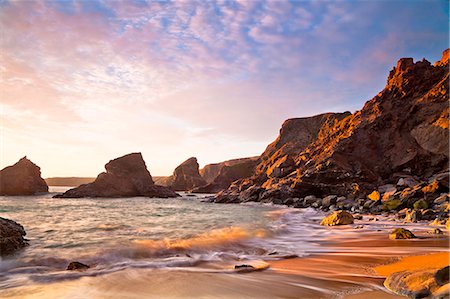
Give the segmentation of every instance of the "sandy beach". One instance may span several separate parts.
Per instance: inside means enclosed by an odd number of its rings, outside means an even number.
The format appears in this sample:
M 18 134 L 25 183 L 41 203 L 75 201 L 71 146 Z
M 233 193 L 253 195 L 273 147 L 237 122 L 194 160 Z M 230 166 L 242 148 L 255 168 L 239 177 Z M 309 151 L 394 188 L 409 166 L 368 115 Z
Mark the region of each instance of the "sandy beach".
M 442 267 L 449 264 L 448 234 L 438 237 L 424 235 L 415 240 L 388 240 L 386 231 L 374 233 L 361 233 L 360 240 L 348 239 L 334 240 L 324 246 L 324 253 L 300 258 L 294 258 L 266 261 L 271 265 L 267 270 L 240 274 L 233 271 L 233 264 L 204 263 L 190 268 L 152 269 L 127 269 L 112 274 L 93 276 L 85 276 L 78 279 L 59 281 L 3 290 L 1 294 L 3 298 L 162 298 L 403 298 L 388 291 L 382 284 L 387 274 L 406 269 L 420 269 L 424 267 Z

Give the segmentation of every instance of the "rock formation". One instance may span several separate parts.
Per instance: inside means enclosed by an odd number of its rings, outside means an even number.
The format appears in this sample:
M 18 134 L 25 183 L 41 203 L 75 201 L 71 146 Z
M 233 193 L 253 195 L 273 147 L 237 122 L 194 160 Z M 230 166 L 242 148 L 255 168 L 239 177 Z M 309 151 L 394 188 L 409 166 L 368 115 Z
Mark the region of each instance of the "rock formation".
M 252 163 L 249 161 L 251 161 L 256 164 L 256 160 L 257 161 L 259 157 L 257 156 L 258 157 L 253 157 L 233 159 L 218 163 L 214 163 L 206 165 L 201 169 L 199 170 L 200 174 L 203 178 L 208 184 L 214 182 L 215 179 L 220 175 L 223 168 L 245 163 Z M 251 175 L 253 173 L 251 173 L 239 178 L 247 177 Z
M 28 245 L 24 237 L 26 233 L 23 226 L 11 220 L 0 217 L 0 257 L 11 254 L 20 249 Z
M 168 177 L 165 181 L 165 185 L 168 186 L 177 191 L 188 191 L 196 187 L 206 185 L 206 181 L 202 178 L 199 172 L 199 165 L 195 157 L 191 157 L 176 167 L 174 171 L 172 176 Z
M 237 180 L 251 176 L 253 173 L 258 161 L 255 157 L 251 158 L 246 158 L 238 159 L 227 161 L 221 163 L 213 164 L 206 165 L 203 169 L 203 175 L 209 178 L 209 180 L 214 177 L 212 181 L 211 181 L 206 185 L 192 189 L 191 191 L 195 193 L 215 193 L 223 190 L 228 188 L 230 184 Z M 219 173 L 215 174 L 216 170 Z
M 321 197 L 327 195 L 343 195 L 351 199 L 364 198 L 379 186 L 386 184 L 397 184 L 398 179 L 411 177 L 420 181 L 429 181 L 433 175 L 439 173 L 448 178 L 449 138 L 448 115 L 449 81 L 448 56 L 449 52 L 445 51 L 442 60 L 433 66 L 425 60 L 414 63 L 412 58 L 401 58 L 389 75 L 386 87 L 360 110 L 354 113 L 329 113 L 307 118 L 287 120 L 283 125 L 277 140 L 268 147 L 261 157 L 252 176 L 234 183 L 225 191 L 217 195 L 217 202 L 268 201 L 274 198 L 299 198 L 309 195 Z M 441 184 L 441 192 L 448 192 L 448 179 Z M 426 194 L 424 190 L 412 190 L 412 194 Z M 367 204 L 378 205 L 380 201 Z M 391 193 L 388 197 L 393 197 L 395 190 Z M 438 194 L 437 190 L 428 194 Z
M 159 197 L 165 198 L 179 196 L 174 191 L 166 187 L 155 185 L 142 157 L 141 153 L 133 153 L 110 161 L 105 166 L 106 171 L 98 175 L 94 182 L 82 185 L 76 188 L 69 190 L 62 194 L 56 195 L 55 197 L 75 198 L 86 197 L 131 197 L 136 196 Z
M 40 168 L 24 156 L 23 158 L 13 165 L 7 167 L 0 171 L 0 195 L 35 195 L 33 194 L 48 192 L 48 186 L 41 176 Z

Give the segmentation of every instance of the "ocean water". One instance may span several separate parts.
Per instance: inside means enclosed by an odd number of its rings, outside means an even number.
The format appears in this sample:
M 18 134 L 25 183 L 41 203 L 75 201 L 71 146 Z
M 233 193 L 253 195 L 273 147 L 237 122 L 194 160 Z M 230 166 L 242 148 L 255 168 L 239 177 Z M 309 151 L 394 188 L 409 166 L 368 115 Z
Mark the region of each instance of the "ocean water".
M 185 193 L 181 198 L 166 199 L 138 197 L 132 198 L 87 198 L 75 199 L 51 198 L 54 193 L 66 190 L 60 187 L 51 189 L 49 194 L 29 197 L 0 197 L 0 216 L 17 221 L 25 227 L 30 245 L 16 254 L 0 260 L 0 291 L 11 288 L 79 278 L 83 276 L 99 276 L 127 269 L 155 268 L 174 269 L 194 269 L 198 271 L 212 271 L 208 264 L 233 263 L 249 260 L 268 260 L 281 259 L 294 255 L 301 256 L 334 252 L 332 245 L 337 239 L 358 240 L 362 230 L 354 229 L 356 225 L 366 224 L 365 233 L 375 232 L 403 225 L 387 220 L 371 222 L 367 219 L 350 226 L 331 228 L 319 226 L 320 221 L 325 214 L 311 209 L 294 209 L 281 206 L 255 204 L 241 205 L 232 204 L 226 205 L 203 202 L 204 196 L 189 196 Z M 65 271 L 70 261 L 78 261 L 93 266 L 87 271 Z M 374 253 L 387 250 L 401 254 L 407 252 L 407 247 L 374 248 Z M 415 230 L 428 229 L 422 224 L 411 224 Z M 356 254 L 360 248 L 347 246 L 346 250 Z M 365 253 L 371 249 L 364 248 Z

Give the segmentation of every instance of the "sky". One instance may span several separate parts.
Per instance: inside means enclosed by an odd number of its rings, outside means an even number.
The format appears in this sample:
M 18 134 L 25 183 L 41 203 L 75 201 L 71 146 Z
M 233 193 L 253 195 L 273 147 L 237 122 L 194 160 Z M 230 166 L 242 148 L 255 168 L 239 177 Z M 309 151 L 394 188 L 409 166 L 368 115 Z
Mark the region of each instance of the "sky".
M 449 10 L 447 1 L 281 1 L 150 1 L 138 0 L 116 1 L 96 0 L 74 1 L 0 1 L 0 169 L 12 164 L 25 155 L 42 168 L 42 177 L 63 176 L 97 176 L 109 160 L 133 152 L 141 152 L 152 175 L 169 175 L 177 165 L 192 156 L 197 157 L 201 166 L 234 158 L 259 155 L 277 136 L 282 123 L 289 118 L 310 116 L 325 112 L 357 111 L 383 88 L 389 71 L 401 57 L 425 58 L 432 62 L 439 60 L 443 50 L 449 46 Z

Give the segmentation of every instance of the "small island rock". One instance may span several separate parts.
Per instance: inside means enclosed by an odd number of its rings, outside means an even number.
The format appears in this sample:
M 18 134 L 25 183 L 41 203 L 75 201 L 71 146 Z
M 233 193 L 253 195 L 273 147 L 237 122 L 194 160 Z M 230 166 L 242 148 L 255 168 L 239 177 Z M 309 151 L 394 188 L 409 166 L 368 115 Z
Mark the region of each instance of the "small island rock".
M 0 195 L 31 195 L 48 192 L 48 187 L 41 175 L 40 168 L 24 156 L 23 158 L 13 165 L 5 168 L 0 171 Z
M 406 229 L 402 228 L 397 228 L 390 233 L 389 236 L 390 239 L 409 239 L 416 238 L 416 236 L 410 231 Z

